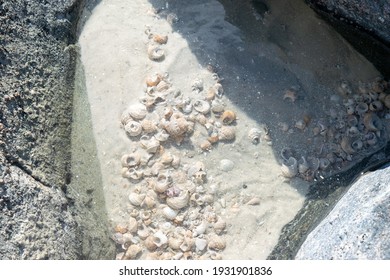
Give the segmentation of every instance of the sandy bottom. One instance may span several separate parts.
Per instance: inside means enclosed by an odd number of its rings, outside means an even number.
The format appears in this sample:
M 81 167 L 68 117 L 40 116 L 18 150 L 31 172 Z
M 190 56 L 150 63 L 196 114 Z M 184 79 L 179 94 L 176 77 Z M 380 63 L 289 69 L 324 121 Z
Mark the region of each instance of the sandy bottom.
M 85 72 L 87 93 L 108 211 L 114 237 L 118 243 L 118 259 L 129 245 L 137 244 L 143 251 L 127 258 L 192 258 L 265 259 L 276 243 L 282 227 L 292 219 L 302 205 L 310 182 L 297 177 L 287 180 L 281 173 L 281 150 L 287 147 L 295 157 L 316 155 L 324 142 L 323 138 L 313 136 L 313 130 L 318 120 L 329 118 L 330 108 L 340 110 L 343 100 L 337 90 L 342 79 L 356 85 L 358 81 L 369 81 L 378 75 L 377 71 L 299 1 L 294 4 L 272 1 L 267 9 L 259 10 L 243 4 L 242 10 L 246 17 L 238 17 L 231 8 L 228 19 L 237 26 L 225 21 L 225 10 L 221 3 L 216 1 L 166 1 L 126 0 L 103 1 L 94 8 L 80 35 L 81 57 Z M 156 204 L 152 207 L 131 205 L 128 196 L 135 191 L 150 195 L 151 183 L 158 176 L 149 175 L 137 181 L 122 178 L 122 155 L 144 150 L 140 147 L 140 136 L 131 137 L 127 135 L 121 122 L 123 112 L 132 104 L 139 104 L 141 99 L 153 93 L 146 87 L 145 78 L 159 72 L 170 85 L 163 100 L 149 111 L 146 118 L 160 123 L 165 107 L 173 107 L 176 111 L 175 100 L 182 98 L 194 101 L 205 98 L 209 88 L 219 82 L 224 88 L 224 95 L 217 99 L 236 114 L 237 120 L 227 126 L 235 128 L 236 135 L 234 141 L 221 141 L 213 145 L 209 151 L 203 151 L 199 146 L 209 135 L 207 128 L 196 121 L 191 134 L 187 133 L 181 143 L 168 139 L 143 168 L 137 167 L 141 171 L 151 169 L 153 162 L 159 161 L 163 150 L 179 157 L 181 161 L 179 166 L 166 168 L 160 172 L 178 176 L 183 173 L 200 196 L 213 197 L 202 205 L 192 201 L 187 207 L 180 210 L 177 219 L 170 221 L 162 217 L 161 210 L 166 201 L 165 195 L 151 195 Z M 160 248 L 148 250 L 139 231 L 142 226 L 150 230 L 150 234 L 163 232 L 167 237 L 182 235 L 183 238 L 204 239 L 209 242 L 209 248 L 198 248 L 200 242 L 193 245 L 190 250 L 172 249 L 163 244 Z M 166 56 L 160 61 L 153 61 L 148 56 L 148 47 L 151 43 L 153 34 L 168 35 L 167 43 L 160 46 Z M 197 182 L 189 171 L 198 161 L 205 165 L 206 178 Z M 247 135 L 253 127 L 261 131 L 259 144 L 254 144 Z M 225 249 L 210 244 L 217 232 L 226 241 Z M 205 116 L 217 128 L 222 124 L 218 114 L 209 113 Z M 221 162 L 224 158 L 233 161 L 233 166 L 224 172 Z M 132 214 L 138 222 L 138 231 L 130 229 L 129 220 Z M 222 232 L 213 228 L 217 220 L 226 222 L 226 227 Z M 199 234 L 194 232 L 202 221 L 207 221 L 205 230 Z M 186 117 L 196 119 L 200 114 L 193 109 Z M 294 99 L 284 98 L 287 89 L 293 92 Z M 203 90 L 196 87 L 196 81 L 203 81 Z M 306 124 L 303 129 L 295 127 L 302 121 Z M 327 176 L 332 171 L 326 171 L 317 176 Z M 184 193 L 184 187 L 178 183 L 178 188 Z M 149 216 L 143 220 L 143 213 Z

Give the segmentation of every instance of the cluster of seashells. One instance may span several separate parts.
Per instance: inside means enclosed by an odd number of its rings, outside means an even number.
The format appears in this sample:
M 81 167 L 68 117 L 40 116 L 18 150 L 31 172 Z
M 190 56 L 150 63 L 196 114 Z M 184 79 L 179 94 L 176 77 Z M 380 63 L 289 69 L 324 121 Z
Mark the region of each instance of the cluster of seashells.
M 295 151 L 289 148 L 282 149 L 281 154 L 282 163 L 281 168 L 282 175 L 287 178 L 292 178 L 297 176 L 305 180 L 310 181 L 323 178 L 333 173 L 344 169 L 350 166 L 353 161 L 360 159 L 364 156 L 377 149 L 387 141 L 388 134 L 387 127 L 389 117 L 390 101 L 390 92 L 389 83 L 379 78 L 369 83 L 360 83 L 358 87 L 354 90 L 347 82 L 343 81 L 339 88 L 340 94 L 343 99 L 343 105 L 339 108 L 330 108 L 328 117 L 313 121 L 310 117 L 306 115 L 295 123 L 294 127 L 299 130 L 304 131 L 311 125 L 311 129 L 312 137 L 317 141 L 313 142 L 320 147 L 316 154 L 306 155 L 300 155 Z M 283 98 L 295 103 L 296 97 L 294 91 L 290 90 L 284 94 Z M 286 124 L 280 128 L 287 131 L 289 126 Z M 337 95 L 334 100 L 339 100 Z
M 223 86 L 217 81 L 205 91 L 202 79 L 197 79 L 192 83 L 191 92 L 196 98 L 186 97 L 178 90 L 173 87 L 168 74 L 154 74 L 146 78 L 144 95 L 139 101 L 129 106 L 122 114 L 121 124 L 126 133 L 135 145 L 129 153 L 123 155 L 121 159 L 123 177 L 129 179 L 134 186 L 129 196 L 130 217 L 128 222 L 116 226 L 113 238 L 122 252 L 118 254 L 117 259 L 222 259 L 221 251 L 227 246 L 224 237 L 226 223 L 217 214 L 213 206 L 215 193 L 215 189 L 207 187 L 207 173 L 204 163 L 199 161 L 183 163 L 173 146 L 197 147 L 199 152 L 207 152 L 220 142 L 232 143 L 235 139 L 235 123 L 237 119 L 235 112 L 226 109 L 223 100 Z M 260 137 L 255 133 L 253 142 Z

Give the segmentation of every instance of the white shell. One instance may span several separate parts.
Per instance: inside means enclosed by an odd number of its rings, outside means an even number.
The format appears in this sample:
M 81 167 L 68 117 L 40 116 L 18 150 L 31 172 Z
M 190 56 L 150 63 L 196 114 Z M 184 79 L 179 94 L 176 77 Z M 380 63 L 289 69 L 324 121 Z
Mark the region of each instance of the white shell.
M 297 161 L 294 157 L 290 157 L 288 160 L 283 162 L 281 167 L 282 175 L 287 178 L 291 178 L 295 176 L 298 172 L 298 165 Z
M 133 192 L 131 194 L 130 192 L 129 199 L 130 203 L 135 206 L 140 206 L 143 201 L 144 200 L 146 195 L 144 194 L 140 194 Z
M 214 88 L 216 92 L 216 95 L 219 99 L 220 98 L 223 96 L 224 90 L 221 84 L 220 83 L 216 83 L 213 87 Z
M 162 209 L 162 211 L 163 215 L 166 219 L 171 220 L 175 219 L 178 213 L 178 211 L 171 208 L 167 206 Z
M 206 114 L 210 112 L 210 109 L 211 107 L 208 101 L 202 100 L 196 100 L 193 105 L 193 108 L 197 111 L 203 114 Z
M 169 187 L 172 182 L 172 181 L 170 176 L 165 174 L 159 174 L 157 178 L 157 180 L 156 184 L 154 188 L 155 191 L 159 193 L 164 193 Z
M 153 234 L 153 240 L 154 244 L 158 247 L 162 247 L 163 245 L 167 244 L 168 240 L 167 236 L 161 231 L 157 231 L 157 232 Z
M 194 233 L 194 237 L 198 236 L 205 233 L 208 227 L 208 223 L 206 221 L 202 221 L 194 230 L 193 235 Z
M 126 252 L 123 256 L 123 259 L 127 260 L 131 260 L 136 259 L 139 254 L 140 252 L 141 254 L 142 249 L 139 245 L 135 244 L 131 244 L 133 245 L 130 245 Z
M 125 131 L 129 134 L 129 136 L 135 137 L 140 135 L 142 132 L 142 126 L 139 122 L 135 121 L 129 121 L 124 127 Z
M 137 104 L 130 105 L 126 111 L 133 119 L 138 120 L 142 120 L 147 114 L 147 110 L 146 106 L 140 103 L 135 103 Z
M 168 197 L 166 200 L 166 204 L 167 202 L 168 206 L 175 210 L 178 210 L 183 208 L 187 206 L 189 201 L 189 192 L 187 191 L 182 191 L 182 192 L 179 196 L 175 197 Z
M 220 218 L 218 218 L 218 220 L 214 223 L 213 227 L 215 232 L 218 234 L 220 234 L 225 230 L 226 226 L 226 222 Z
M 164 59 L 165 57 L 165 53 L 163 49 L 159 46 L 151 44 L 149 46 L 147 51 L 149 59 L 153 61 L 160 61 Z
M 201 252 L 205 250 L 208 244 L 207 240 L 202 238 L 196 238 L 195 241 L 195 247 L 197 252 Z
M 223 141 L 227 140 L 228 141 L 235 139 L 235 131 L 234 127 L 228 126 L 222 126 L 219 130 L 219 131 L 218 135 L 220 140 Z
M 211 103 L 211 111 L 214 113 L 222 113 L 224 111 L 225 107 L 224 103 L 219 99 L 214 99 Z
M 192 90 L 200 92 L 203 90 L 203 80 L 199 78 L 196 78 L 193 82 L 191 88 L 192 86 Z
M 121 163 L 123 167 L 133 167 L 139 165 L 141 157 L 140 154 L 136 153 L 130 153 L 132 154 L 127 154 L 123 155 L 121 159 Z
M 208 248 L 214 250 L 223 250 L 226 246 L 226 241 L 220 236 L 213 234 L 209 239 Z
M 251 129 L 250 129 L 248 133 L 248 137 L 253 144 L 258 144 L 260 142 L 261 130 L 257 128 L 253 128 Z
M 300 160 L 298 162 L 298 171 L 300 174 L 304 174 L 309 168 L 310 167 L 305 157 L 303 155 Z
M 169 135 L 165 130 L 161 130 L 157 132 L 154 136 L 158 141 L 163 142 L 167 141 L 169 137 Z
M 219 168 L 220 170 L 225 172 L 229 172 L 229 171 L 233 170 L 234 166 L 234 162 L 228 159 L 223 159 L 220 161 Z

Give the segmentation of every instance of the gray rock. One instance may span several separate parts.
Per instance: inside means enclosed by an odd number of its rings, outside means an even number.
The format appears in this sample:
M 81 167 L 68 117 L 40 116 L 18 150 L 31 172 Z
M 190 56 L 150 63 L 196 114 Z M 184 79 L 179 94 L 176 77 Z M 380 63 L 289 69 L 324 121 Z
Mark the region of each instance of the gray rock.
M 366 174 L 352 185 L 350 189 L 340 200 L 334 208 L 329 214 L 308 236 L 296 255 L 295 259 L 390 259 L 390 167 Z

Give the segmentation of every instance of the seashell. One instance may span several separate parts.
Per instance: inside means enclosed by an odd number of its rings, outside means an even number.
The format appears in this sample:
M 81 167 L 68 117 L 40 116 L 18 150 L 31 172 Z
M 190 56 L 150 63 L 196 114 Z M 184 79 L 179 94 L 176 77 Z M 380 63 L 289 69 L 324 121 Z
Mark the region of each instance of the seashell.
M 195 241 L 195 246 L 196 252 L 203 252 L 207 247 L 208 243 L 206 239 L 202 238 L 196 238 Z
M 355 126 L 351 126 L 347 131 L 347 135 L 352 137 L 357 136 L 361 133 L 360 132 L 359 129 Z
M 355 110 L 355 111 L 358 115 L 362 115 L 368 111 L 368 109 L 369 109 L 367 104 L 363 102 L 361 102 L 357 104 Z
M 256 197 L 254 197 L 250 199 L 246 204 L 247 205 L 253 205 L 251 206 L 255 205 L 259 205 L 261 201 L 260 202 L 260 198 Z
M 139 136 L 142 132 L 142 126 L 139 122 L 133 121 L 129 121 L 125 126 L 124 128 L 128 135 L 132 137 L 134 137 Z
M 149 87 L 157 86 L 157 85 L 161 80 L 161 75 L 156 73 L 157 74 L 152 75 L 147 77 L 145 81 L 146 85 Z
M 168 189 L 172 182 L 171 177 L 168 175 L 163 174 L 159 174 L 157 178 L 157 181 L 154 187 L 154 190 L 158 193 L 163 193 Z
M 219 137 L 217 133 L 212 133 L 207 139 L 211 144 L 215 144 L 216 143 L 219 141 Z
M 143 177 L 143 172 L 134 168 L 123 168 L 122 171 L 122 177 L 129 179 L 138 180 L 142 179 Z
M 306 126 L 306 122 L 305 124 L 304 120 L 298 120 L 295 124 L 294 126 L 299 129 L 302 130 L 304 130 Z
M 115 231 L 115 232 L 123 234 L 127 232 L 128 230 L 126 226 L 127 225 L 121 224 L 117 224 L 114 229 Z
M 209 194 L 207 194 L 203 196 L 203 200 L 205 203 L 212 204 L 214 202 L 214 198 L 213 195 Z
M 215 93 L 218 98 L 222 98 L 223 94 L 224 94 L 224 90 L 221 84 L 220 83 L 216 83 L 213 87 L 213 88 L 215 91 Z
M 123 167 L 133 167 L 139 165 L 141 157 L 140 154 L 135 152 L 136 153 L 127 154 L 123 155 L 121 159 L 122 168 Z
M 165 206 L 162 210 L 163 215 L 166 219 L 171 220 L 175 219 L 178 213 L 179 212 L 173 209 L 168 206 Z
M 138 229 L 138 224 L 137 220 L 133 217 L 130 217 L 128 223 L 128 227 L 127 227 L 129 232 L 132 233 L 136 233 Z
M 369 107 L 370 111 L 379 111 L 383 109 L 383 105 L 381 101 L 377 100 L 373 101 L 372 103 L 370 103 Z
M 164 152 L 161 156 L 160 158 L 160 162 L 165 165 L 169 165 L 168 166 L 172 163 L 173 159 L 173 155 L 172 154 L 168 152 Z
M 188 177 L 191 178 L 193 177 L 196 172 L 201 171 L 206 171 L 204 163 L 200 161 L 197 161 L 188 168 L 187 173 Z
M 193 193 L 190 198 L 190 200 L 194 205 L 198 206 L 202 206 L 204 203 L 203 199 L 201 197 L 198 193 Z
M 133 192 L 131 194 L 130 192 L 129 199 L 130 203 L 135 206 L 140 206 L 143 201 L 144 200 L 146 195 L 144 194 L 140 194 Z
M 158 246 L 157 246 L 154 241 L 154 237 L 155 236 L 151 235 L 149 236 L 144 240 L 144 244 L 146 248 L 150 251 L 152 251 L 156 250 Z
M 219 218 L 218 219 L 213 225 L 214 231 L 218 234 L 219 234 L 223 233 L 226 228 L 226 223 L 223 219 Z
M 354 154 L 356 152 L 352 146 L 353 140 L 352 138 L 345 136 L 344 136 L 341 141 L 340 144 L 341 147 L 344 152 L 351 155 L 352 154 Z
M 173 159 L 171 163 L 171 166 L 174 168 L 178 168 L 180 165 L 181 160 L 179 156 L 173 155 Z
M 211 103 L 211 111 L 216 114 L 219 114 L 223 112 L 225 108 L 225 104 L 219 99 L 214 99 Z
M 358 139 L 354 141 L 353 141 L 351 145 L 352 149 L 354 149 L 356 151 L 360 150 L 360 148 L 361 150 L 363 146 L 363 142 L 359 139 Z
M 211 253 L 210 251 L 210 259 L 213 260 L 222 260 L 222 255 L 216 252 L 212 251 Z
M 208 122 L 208 118 L 202 114 L 199 114 L 196 118 L 196 120 L 199 124 L 204 125 L 206 125 Z
M 226 245 L 226 241 L 220 236 L 215 234 L 215 235 L 210 236 L 209 239 L 208 247 L 209 249 L 219 251 L 225 249 Z
M 232 123 L 236 120 L 236 114 L 232 111 L 230 110 L 226 110 L 226 112 L 225 110 L 221 116 L 221 120 L 224 125 L 228 125 Z
M 157 132 L 154 136 L 159 142 L 164 142 L 168 140 L 169 139 L 169 135 L 165 130 L 161 130 Z
M 193 231 L 194 238 L 195 237 L 205 233 L 208 227 L 208 223 L 206 221 L 202 221 Z
M 149 235 L 150 237 L 150 229 L 143 224 L 140 226 L 139 227 L 137 231 L 137 234 L 140 239 L 145 240 Z
M 163 80 L 156 86 L 156 90 L 159 92 L 164 92 L 168 90 L 171 86 L 169 83 Z
M 144 132 L 147 133 L 151 134 L 156 132 L 157 130 L 157 125 L 151 120 L 145 119 L 141 121 L 141 125 Z
M 168 240 L 167 236 L 161 231 L 158 231 L 153 234 L 153 242 L 156 246 L 160 248 L 161 247 L 167 244 Z
M 184 117 L 172 117 L 171 118 L 167 126 L 165 126 L 166 131 L 173 137 L 177 137 L 181 136 L 186 133 L 188 128 L 188 124 Z
M 209 113 L 211 107 L 209 102 L 205 100 L 196 100 L 193 105 L 193 108 L 198 112 L 199 112 L 204 115 Z
M 205 97 L 206 100 L 211 101 L 215 99 L 216 95 L 216 89 L 215 91 L 214 87 L 210 87 Z
M 235 131 L 234 127 L 226 126 L 222 126 L 219 130 L 218 137 L 219 135 L 219 140 L 223 141 L 227 141 L 234 140 L 235 138 Z
M 348 126 L 352 127 L 353 126 L 357 126 L 358 122 L 358 118 L 354 115 L 350 115 L 352 116 L 348 116 L 347 121 Z
M 331 164 L 330 160 L 327 158 L 320 158 L 319 161 L 320 161 L 319 165 L 319 169 L 322 170 L 327 170 Z
M 168 245 L 171 249 L 175 250 L 179 250 L 181 245 L 182 245 L 184 241 L 184 237 L 178 234 L 174 234 L 174 235 L 168 238 Z
M 146 150 L 147 153 L 153 154 L 157 152 L 157 151 L 160 147 L 160 143 L 154 136 L 149 138 L 150 137 L 146 135 L 142 135 L 140 139 L 140 144 L 142 148 Z
M 259 143 L 261 138 L 260 139 L 261 135 L 261 130 L 256 128 L 251 128 L 253 129 L 250 129 L 248 133 L 248 137 L 252 143 L 256 145 L 257 144 Z
M 150 60 L 155 61 L 162 61 L 165 57 L 165 51 L 160 47 L 156 45 L 150 44 L 147 51 L 148 57 Z
M 160 171 L 165 169 L 165 166 L 160 162 L 155 162 L 152 166 L 150 170 L 150 171 L 153 176 L 158 176 L 156 175 L 160 174 Z M 154 185 L 157 183 L 155 182 L 153 185 Z
M 378 99 L 379 95 L 378 92 L 373 91 L 369 91 L 368 93 L 369 99 L 370 97 L 370 101 L 374 101 Z
M 180 195 L 176 197 L 168 197 L 166 200 L 167 205 L 172 208 L 172 209 L 177 210 L 181 209 L 187 206 L 189 201 L 189 192 L 187 191 L 182 191 Z
M 296 91 L 292 89 L 289 89 L 285 91 L 283 96 L 283 100 L 288 100 L 293 103 L 296 101 L 298 96 L 297 95 Z
M 309 164 L 304 156 L 302 156 L 300 160 L 298 162 L 298 171 L 300 174 L 304 174 L 310 167 Z
M 203 151 L 207 151 L 211 150 L 212 146 L 212 144 L 207 140 L 205 140 L 200 143 L 200 147 Z
M 371 113 L 366 113 L 364 116 L 363 121 L 365 128 L 369 131 L 378 131 L 382 129 L 382 122 L 380 118 L 374 113 L 370 112 Z
M 148 110 L 152 108 L 157 102 L 157 98 L 149 96 L 145 96 L 145 97 L 140 98 L 140 103 L 144 105 Z
M 191 87 L 192 87 L 192 90 L 195 91 L 201 92 L 203 89 L 203 80 L 199 78 L 198 78 L 194 80 Z
M 384 97 L 383 101 L 384 99 L 384 103 L 386 107 L 390 109 L 390 94 L 388 94 Z
M 133 260 L 137 259 L 137 258 L 142 251 L 142 249 L 139 245 L 135 244 L 133 244 L 129 246 L 122 258 L 124 260 Z
M 137 104 L 130 105 L 126 111 L 134 120 L 142 120 L 147 114 L 147 110 L 146 106 L 140 103 L 135 103 Z
M 341 81 L 341 82 L 338 88 L 339 93 L 344 97 L 346 97 L 352 93 L 352 90 L 348 82 L 346 81 Z
M 233 170 L 235 164 L 234 163 L 234 162 L 228 159 L 222 159 L 219 164 L 219 168 L 221 171 L 228 172 L 232 170 Z
M 195 241 L 191 238 L 186 237 L 188 238 L 184 238 L 183 242 L 180 246 L 180 250 L 184 252 L 186 252 L 191 251 L 193 247 L 195 242 L 193 242 Z
M 295 176 L 298 172 L 298 164 L 297 160 L 293 157 L 290 157 L 288 160 L 283 162 L 281 167 L 282 175 L 287 178 L 291 178 Z
M 364 137 L 367 143 L 367 144 L 371 146 L 376 144 L 378 141 L 376 134 L 373 132 L 368 132 Z
M 144 198 L 144 199 L 140 206 L 143 207 L 145 207 L 149 209 L 153 208 L 156 204 L 156 202 L 154 198 L 148 195 Z
M 309 165 L 310 170 L 314 172 L 318 170 L 319 169 L 320 161 L 317 157 L 312 156 L 308 156 L 307 159 L 307 161 Z
M 346 111 L 348 115 L 351 115 L 355 113 L 355 108 L 353 104 L 351 105 L 346 106 Z M 364 102 L 363 104 L 365 104 Z
M 198 171 L 192 176 L 195 183 L 197 184 L 201 184 L 205 183 L 207 179 L 207 175 L 205 171 Z
M 166 44 L 168 40 L 168 36 L 167 35 L 163 35 L 155 34 L 152 36 L 152 40 L 157 43 L 160 44 Z

